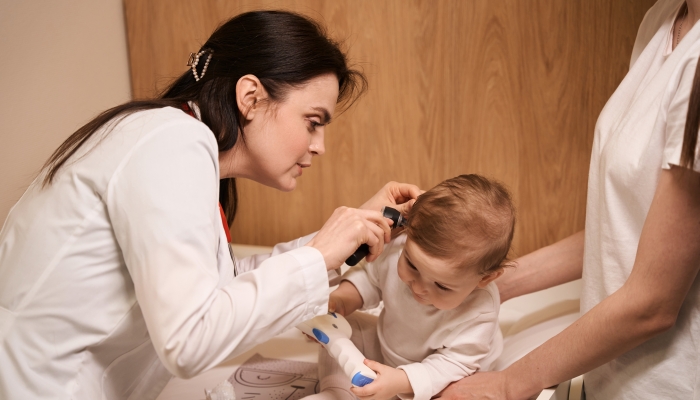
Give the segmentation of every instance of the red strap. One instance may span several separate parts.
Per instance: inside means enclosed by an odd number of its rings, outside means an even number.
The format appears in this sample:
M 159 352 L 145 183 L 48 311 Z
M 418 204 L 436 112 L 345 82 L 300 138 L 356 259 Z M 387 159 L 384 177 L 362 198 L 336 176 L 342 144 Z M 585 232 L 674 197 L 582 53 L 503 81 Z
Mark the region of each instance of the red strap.
M 183 103 L 182 106 L 182 110 L 192 117 L 196 118 L 195 114 L 192 109 L 191 109 L 187 103 Z
M 229 227 L 227 219 L 223 209 L 219 202 L 219 208 L 223 226 L 226 234 L 227 242 L 231 244 L 231 236 Z M 187 103 L 182 103 L 181 109 L 192 117 L 196 118 L 194 113 Z
M 222 221 L 224 229 L 226 234 L 228 244 L 229 243 L 231 243 L 231 237 L 230 230 L 229 228 L 227 219 L 221 204 L 219 204 L 219 208 Z

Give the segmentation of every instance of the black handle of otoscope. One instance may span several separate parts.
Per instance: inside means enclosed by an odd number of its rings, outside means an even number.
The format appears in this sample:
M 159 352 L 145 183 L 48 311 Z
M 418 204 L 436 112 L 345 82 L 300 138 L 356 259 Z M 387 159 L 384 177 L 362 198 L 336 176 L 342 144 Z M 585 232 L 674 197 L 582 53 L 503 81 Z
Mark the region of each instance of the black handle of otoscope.
M 393 221 L 392 230 L 406 224 L 407 220 L 402 217 L 399 211 L 390 207 L 382 207 L 382 213 L 385 218 L 389 218 Z M 365 243 L 360 246 L 345 262 L 348 266 L 353 266 L 360 262 L 363 258 L 369 254 L 369 246 Z
M 365 243 L 360 246 L 351 256 L 346 259 L 345 264 L 350 265 L 348 266 L 353 266 L 360 262 L 363 258 L 369 254 L 369 246 Z

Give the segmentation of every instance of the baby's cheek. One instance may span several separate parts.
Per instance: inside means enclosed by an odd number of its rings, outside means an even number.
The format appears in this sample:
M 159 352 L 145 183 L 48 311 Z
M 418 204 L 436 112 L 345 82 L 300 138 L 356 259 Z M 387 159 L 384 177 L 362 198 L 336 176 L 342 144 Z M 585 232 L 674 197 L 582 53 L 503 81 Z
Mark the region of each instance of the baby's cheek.
M 403 269 L 400 263 L 399 264 L 397 268 L 397 274 L 402 282 L 407 283 L 408 283 L 409 279 L 409 278 L 406 271 L 404 267 Z
M 443 296 L 435 301 L 434 304 L 435 307 L 441 310 L 449 310 L 453 309 L 457 307 L 461 304 L 464 299 L 460 296 L 456 296 L 455 294 L 452 294 L 448 296 Z

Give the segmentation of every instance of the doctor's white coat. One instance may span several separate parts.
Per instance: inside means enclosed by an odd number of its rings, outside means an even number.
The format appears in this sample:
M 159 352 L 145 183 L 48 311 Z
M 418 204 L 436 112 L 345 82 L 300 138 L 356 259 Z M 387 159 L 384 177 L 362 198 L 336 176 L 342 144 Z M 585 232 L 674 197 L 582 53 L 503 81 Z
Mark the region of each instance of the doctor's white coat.
M 164 108 L 131 114 L 115 125 L 110 133 L 98 132 L 59 172 L 53 184 L 43 188 L 39 176 L 12 210 L 0 234 L 0 399 L 154 399 L 173 374 L 188 378 L 244 351 L 309 318 L 327 312 L 328 277 L 322 255 L 315 249 L 303 246 L 305 238 L 276 247 L 273 256 L 256 256 L 236 262 L 240 275 L 235 277 L 218 206 L 219 175 L 218 152 L 213 133 L 201 122 L 176 109 Z

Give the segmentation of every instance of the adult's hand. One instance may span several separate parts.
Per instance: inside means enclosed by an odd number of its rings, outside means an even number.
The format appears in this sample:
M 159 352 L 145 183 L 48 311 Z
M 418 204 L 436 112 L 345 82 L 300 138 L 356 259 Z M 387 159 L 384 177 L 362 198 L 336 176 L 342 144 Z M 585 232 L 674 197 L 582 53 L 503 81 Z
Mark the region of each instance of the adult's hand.
M 504 400 L 510 398 L 506 390 L 506 381 L 503 372 L 477 372 L 476 374 L 462 379 L 451 384 L 434 398 L 445 400 Z
M 400 183 L 391 181 L 386 184 L 371 198 L 362 205 L 360 209 L 380 211 L 385 206 L 389 206 L 398 210 L 405 216 L 419 195 L 424 192 L 415 185 L 404 183 Z
M 315 248 L 322 253 L 328 270 L 332 270 L 341 266 L 348 257 L 356 251 L 359 246 L 365 243 L 369 246 L 370 253 L 367 257 L 368 262 L 376 259 L 383 250 L 384 245 L 392 238 L 388 219 L 384 218 L 379 211 L 363 210 L 345 207 L 341 207 L 336 209 L 318 233 L 307 245 Z

